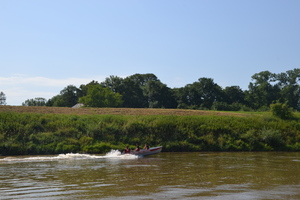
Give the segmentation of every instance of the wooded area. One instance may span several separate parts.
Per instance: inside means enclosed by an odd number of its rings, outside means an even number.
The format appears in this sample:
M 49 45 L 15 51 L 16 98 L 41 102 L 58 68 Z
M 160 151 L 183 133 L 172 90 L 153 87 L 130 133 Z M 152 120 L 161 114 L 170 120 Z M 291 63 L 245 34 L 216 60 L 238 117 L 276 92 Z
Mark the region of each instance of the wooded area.
M 21 105 L 29 106 L 71 107 L 78 103 L 82 103 L 88 107 L 113 107 L 136 108 L 172 108 L 195 109 L 206 110 L 241 111 L 264 111 L 269 110 L 271 103 L 286 103 L 287 106 L 298 111 L 300 110 L 300 87 L 299 83 L 300 77 L 300 69 L 296 68 L 278 74 L 268 71 L 264 71 L 257 73 L 252 76 L 252 82 L 249 83 L 248 90 L 243 90 L 238 86 L 232 86 L 224 88 L 220 86 L 211 78 L 200 78 L 195 82 L 180 88 L 170 88 L 159 80 L 154 74 L 135 74 L 125 78 L 114 76 L 110 76 L 100 83 L 96 81 L 92 81 L 86 85 L 82 85 L 78 88 L 73 85 L 66 86 L 60 93 L 48 100 L 41 98 L 28 99 Z

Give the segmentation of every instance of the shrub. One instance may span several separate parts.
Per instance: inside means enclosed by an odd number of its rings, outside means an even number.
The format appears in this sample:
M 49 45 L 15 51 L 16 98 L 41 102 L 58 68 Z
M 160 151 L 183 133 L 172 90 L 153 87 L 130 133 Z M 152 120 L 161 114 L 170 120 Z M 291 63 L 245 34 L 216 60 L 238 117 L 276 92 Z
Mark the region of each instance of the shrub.
M 280 118 L 281 119 L 292 119 L 293 117 L 293 113 L 291 109 L 291 108 L 288 107 L 287 103 L 283 103 L 277 102 L 272 104 L 271 103 L 270 108 L 271 110 L 273 115 Z
M 263 129 L 261 132 L 261 137 L 262 141 L 270 146 L 275 149 L 280 150 L 281 150 L 282 147 L 284 143 L 282 137 L 281 133 L 277 130 Z

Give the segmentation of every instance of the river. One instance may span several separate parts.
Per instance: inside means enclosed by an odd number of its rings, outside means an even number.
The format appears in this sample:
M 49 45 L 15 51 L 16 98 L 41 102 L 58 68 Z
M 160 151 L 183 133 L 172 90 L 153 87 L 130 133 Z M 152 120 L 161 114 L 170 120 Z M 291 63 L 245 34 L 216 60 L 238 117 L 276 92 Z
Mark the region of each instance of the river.
M 264 199 L 300 199 L 300 152 L 255 152 L 251 153 L 229 152 L 213 153 L 209 152 L 187 153 L 163 153 L 143 158 L 130 155 L 120 155 L 118 151 L 112 151 L 105 155 L 71 154 L 66 154 L 42 156 L 24 156 L 0 157 L 0 199 L 41 199 L 46 200 L 69 199 L 115 199 L 123 200 L 128 199 L 137 200 L 160 199 L 181 199 L 194 200 L 199 199 L 212 200 L 232 200 L 237 199 L 241 200 Z

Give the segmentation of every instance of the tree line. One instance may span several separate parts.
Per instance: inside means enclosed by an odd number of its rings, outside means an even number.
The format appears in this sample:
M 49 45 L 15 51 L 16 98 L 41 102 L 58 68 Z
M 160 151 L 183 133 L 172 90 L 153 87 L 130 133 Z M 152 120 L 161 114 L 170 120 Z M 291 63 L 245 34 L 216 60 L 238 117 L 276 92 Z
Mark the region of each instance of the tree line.
M 107 77 L 103 82 L 92 81 L 86 85 L 82 84 L 79 88 L 73 85 L 68 85 L 57 95 L 48 100 L 44 98 L 39 98 L 29 99 L 22 103 L 23 106 L 42 106 L 71 107 L 79 103 L 81 103 L 88 107 L 116 107 L 139 108 L 170 108 L 193 109 L 215 110 L 234 111 L 242 110 L 247 111 L 253 110 L 260 111 L 269 110 L 271 104 L 275 102 L 285 104 L 292 109 L 300 111 L 300 68 L 295 69 L 276 74 L 269 71 L 264 71 L 254 74 L 251 81 L 248 86 L 248 90 L 243 90 L 238 86 L 230 86 L 223 88 L 216 83 L 212 78 L 201 77 L 195 82 L 179 88 L 170 88 L 159 80 L 153 73 L 143 74 L 136 74 L 123 78 L 116 76 Z

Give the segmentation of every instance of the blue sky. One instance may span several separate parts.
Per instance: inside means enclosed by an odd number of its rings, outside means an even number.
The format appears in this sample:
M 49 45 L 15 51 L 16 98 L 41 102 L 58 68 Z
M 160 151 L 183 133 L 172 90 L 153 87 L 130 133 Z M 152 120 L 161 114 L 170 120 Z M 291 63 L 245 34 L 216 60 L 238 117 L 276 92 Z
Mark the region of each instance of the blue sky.
M 111 75 L 125 77 L 138 73 L 153 73 L 164 83 L 169 87 L 182 87 L 203 77 L 213 78 L 215 82 L 222 87 L 237 85 L 246 90 L 253 74 L 267 70 L 278 73 L 300 67 L 300 0 L 294 0 L 150 0 L 84 0 L 0 0 L 0 91 L 4 92 L 7 98 L 6 103 L 10 105 L 21 105 L 25 100 L 37 97 L 43 97 L 48 99 L 58 94 L 65 87 L 72 84 L 78 87 L 82 84 L 86 84 L 93 80 L 100 82 Z

